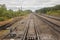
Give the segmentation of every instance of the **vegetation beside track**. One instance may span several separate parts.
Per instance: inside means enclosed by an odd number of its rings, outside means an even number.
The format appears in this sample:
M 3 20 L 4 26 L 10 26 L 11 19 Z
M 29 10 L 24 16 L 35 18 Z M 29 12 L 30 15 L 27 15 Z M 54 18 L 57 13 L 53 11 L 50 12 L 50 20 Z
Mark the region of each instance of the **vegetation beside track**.
M 12 20 L 21 18 L 23 16 L 28 16 L 26 15 L 32 12 L 31 10 L 24 10 L 24 11 L 19 9 L 15 11 L 11 9 L 8 10 L 6 6 L 4 5 L 6 4 L 0 4 L 0 26 L 3 25 L 4 25 L 12 21 Z
M 31 10 L 27 10 L 23 11 L 19 9 L 17 11 L 13 11 L 12 9 L 7 10 L 6 6 L 4 5 L 6 4 L 1 5 L 0 3 L 0 21 L 4 21 L 15 17 L 23 16 L 32 12 Z
M 1 5 L 0 3 L 0 28 L 1 26 L 14 21 L 19 19 L 20 20 L 27 16 L 28 14 L 29 16 L 29 13 L 33 12 L 30 10 L 24 10 L 24 11 L 19 9 L 15 11 L 11 9 L 8 10 L 5 5 L 6 4 Z M 10 31 L 8 30 L 1 30 L 0 33 L 0 38 L 3 36 L 7 35 Z
M 35 11 L 38 13 L 42 14 L 46 14 L 54 16 L 60 17 L 60 5 L 58 5 L 51 7 L 46 7 Z

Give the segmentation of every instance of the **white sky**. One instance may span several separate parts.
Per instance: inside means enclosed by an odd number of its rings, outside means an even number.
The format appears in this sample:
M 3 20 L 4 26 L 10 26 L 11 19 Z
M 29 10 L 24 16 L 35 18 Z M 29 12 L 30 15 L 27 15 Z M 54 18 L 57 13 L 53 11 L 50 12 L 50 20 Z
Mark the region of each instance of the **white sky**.
M 22 5 L 22 9 L 25 10 L 29 9 L 32 10 L 40 9 L 40 8 L 53 6 L 59 4 L 60 4 L 60 0 L 0 0 L 0 4 L 6 4 L 7 8 L 10 9 L 17 10 L 15 9 L 21 8 L 21 4 Z

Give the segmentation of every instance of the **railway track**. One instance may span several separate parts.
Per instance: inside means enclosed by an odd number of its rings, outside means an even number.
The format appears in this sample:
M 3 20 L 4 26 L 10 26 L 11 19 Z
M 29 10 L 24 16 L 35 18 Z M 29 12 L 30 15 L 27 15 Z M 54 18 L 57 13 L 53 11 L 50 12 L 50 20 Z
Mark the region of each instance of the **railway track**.
M 15 19 L 17 20 L 13 20 L 13 22 L 6 24 L 2 26 L 1 25 L 0 31 L 3 30 L 10 30 L 8 34 L 4 35 L 1 39 L 0 37 L 0 40 L 9 39 L 12 37 L 10 36 L 12 32 L 14 32 L 16 27 L 18 26 L 14 27 L 13 29 L 11 26 L 21 20 L 22 18 L 17 19 L 19 18 Z M 10 31 L 11 31 L 11 32 L 10 33 Z
M 39 32 L 38 32 L 38 29 L 36 29 L 38 27 L 35 24 L 34 18 L 30 18 L 33 19 L 33 21 L 30 20 L 28 24 L 28 27 L 25 32 L 23 37 L 22 40 L 40 40 L 40 37 L 39 37 Z M 32 24 L 31 22 L 33 22 Z M 31 25 L 33 25 L 32 27 Z M 32 30 L 33 29 L 33 30 Z M 32 31 L 32 32 L 31 32 Z
M 3 30 L 4 30 L 11 26 L 18 21 L 22 20 L 20 19 L 16 19 L 18 20 L 13 20 L 13 22 L 8 23 L 4 25 L 0 26 L 0 31 Z
M 32 19 L 31 15 L 29 19 L 26 23 L 25 28 L 25 29 L 23 33 L 23 35 L 20 39 L 20 37 L 18 38 L 14 37 L 13 39 L 15 39 L 18 40 L 16 39 L 23 40 L 40 40 L 38 34 L 39 36 L 38 31 L 36 28 L 35 22 L 33 17 Z M 11 34 L 9 34 L 2 39 L 4 40 L 4 38 L 5 38 L 12 39 L 8 36 Z M 8 37 L 9 37 L 10 38 L 8 38 Z M 8 39 L 6 39 L 6 40 L 7 40 Z
M 30 21 L 29 21 L 27 26 L 23 35 L 22 40 L 26 40 L 27 36 L 27 35 L 29 28 Z
M 8 33 L 3 35 L 4 36 L 1 36 L 0 40 L 2 40 L 7 37 L 9 37 L 11 32 L 10 33 L 10 29 L 12 29 L 12 33 L 15 29 L 15 26 L 13 30 L 11 27 L 11 26 L 22 19 L 23 18 L 18 18 L 20 19 L 16 18 L 16 20 L 14 20 L 11 22 L 4 25 L 0 26 L 0 31 L 5 30 L 9 30 L 9 32 Z
M 40 30 L 38 26 L 36 25 L 35 20 L 34 18 L 34 27 L 36 35 L 36 40 L 41 40 L 40 37 L 40 31 L 38 30 Z
M 60 18 L 52 16 L 47 15 L 43 14 L 41 15 L 45 17 L 46 17 L 57 20 L 58 21 L 60 21 Z
M 52 27 L 50 27 L 52 31 L 55 31 L 53 32 L 60 36 L 60 25 L 58 25 L 42 17 L 40 15 L 34 14 L 35 15 L 44 22 L 48 24 L 50 26 Z
M 43 38 L 41 38 L 41 34 L 40 34 L 40 26 L 38 22 L 40 22 L 38 19 L 41 19 L 43 22 L 47 23 L 50 26 L 51 29 L 53 29 L 54 32 L 56 31 L 57 33 L 60 33 L 60 31 L 57 29 L 58 27 L 60 27 L 60 26 L 58 26 L 57 25 L 49 21 L 49 20 L 47 20 L 36 14 L 34 14 L 29 16 L 28 20 L 27 19 L 24 26 L 24 30 L 23 33 L 21 34 L 22 36 L 18 35 L 18 38 L 16 36 L 13 38 L 12 39 L 14 39 L 14 40 L 43 40 Z M 7 36 L 5 36 L 5 39 L 6 37 L 8 38 L 8 36 L 11 35 L 9 34 Z M 37 18 L 37 20 L 35 19 L 35 17 Z M 8 40 L 11 39 L 10 37 Z M 48 25 L 45 25 L 45 27 Z M 55 29 L 54 26 L 55 26 Z M 34 16 L 36 16 L 34 17 Z M 42 25 L 41 25 L 42 26 Z M 56 28 L 57 27 L 57 28 Z M 44 34 L 45 35 L 45 34 Z M 7 40 L 7 39 L 6 40 Z

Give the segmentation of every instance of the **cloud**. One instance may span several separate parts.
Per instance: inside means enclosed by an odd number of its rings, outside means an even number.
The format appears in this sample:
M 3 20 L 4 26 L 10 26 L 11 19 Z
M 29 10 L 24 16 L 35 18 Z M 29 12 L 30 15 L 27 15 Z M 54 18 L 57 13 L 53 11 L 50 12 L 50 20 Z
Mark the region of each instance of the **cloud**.
M 34 10 L 45 7 L 55 6 L 54 5 L 60 4 L 60 0 L 0 0 L 0 4 L 6 4 L 7 8 L 10 9 L 16 10 L 17 9 L 21 7 L 22 5 L 23 10 L 29 9 Z

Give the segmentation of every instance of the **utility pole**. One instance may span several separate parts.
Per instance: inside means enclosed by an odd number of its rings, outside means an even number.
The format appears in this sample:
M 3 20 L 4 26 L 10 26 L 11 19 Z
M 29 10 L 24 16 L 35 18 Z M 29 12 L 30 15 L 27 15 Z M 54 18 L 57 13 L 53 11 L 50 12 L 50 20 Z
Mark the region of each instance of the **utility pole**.
M 22 0 L 21 1 L 21 12 L 22 10 Z

